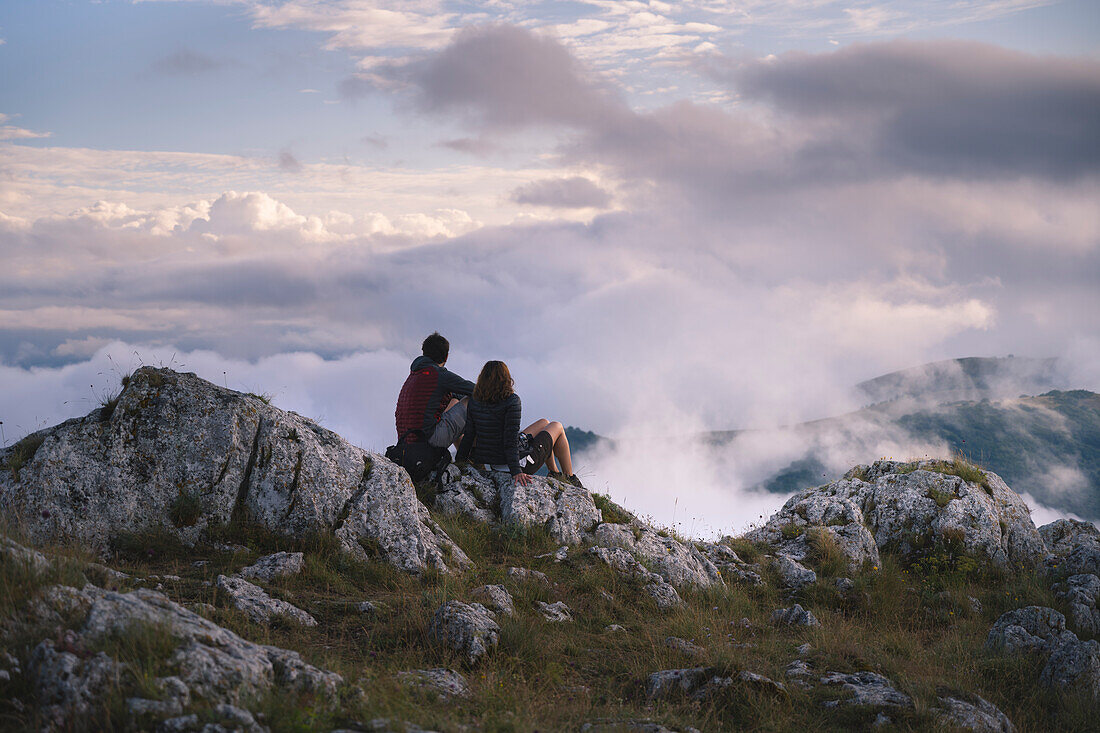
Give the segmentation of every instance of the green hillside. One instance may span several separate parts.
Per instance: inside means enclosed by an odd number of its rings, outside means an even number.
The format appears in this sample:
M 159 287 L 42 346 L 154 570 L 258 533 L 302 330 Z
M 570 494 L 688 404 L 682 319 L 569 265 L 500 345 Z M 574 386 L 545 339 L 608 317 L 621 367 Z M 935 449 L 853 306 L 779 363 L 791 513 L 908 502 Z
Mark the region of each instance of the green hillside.
M 866 421 L 901 427 L 916 440 L 946 442 L 952 451 L 962 454 L 1001 475 L 1017 492 L 1030 494 L 1043 504 L 1090 519 L 1100 519 L 1100 395 L 1086 390 L 1054 391 L 1038 396 L 995 401 L 986 400 L 950 403 L 895 416 L 882 406 L 874 406 L 852 414 L 793 428 L 806 434 L 808 452 L 762 483 L 763 488 L 778 492 L 788 492 L 820 484 L 838 477 L 842 471 L 831 470 L 815 449 L 816 436 L 847 429 L 847 425 Z

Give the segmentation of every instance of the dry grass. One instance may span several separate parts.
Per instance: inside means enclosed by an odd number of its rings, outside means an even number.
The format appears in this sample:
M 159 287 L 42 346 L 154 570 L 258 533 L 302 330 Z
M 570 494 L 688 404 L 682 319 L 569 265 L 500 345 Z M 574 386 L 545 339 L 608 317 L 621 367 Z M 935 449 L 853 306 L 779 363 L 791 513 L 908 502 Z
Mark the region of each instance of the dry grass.
M 790 599 L 774 587 L 683 588 L 684 607 L 662 614 L 643 590 L 576 548 L 564 563 L 533 559 L 556 545 L 544 532 L 493 528 L 461 518 L 435 517 L 476 562 L 476 568 L 459 575 L 406 575 L 381 562 L 357 562 L 338 552 L 331 538 L 320 536 L 295 544 L 238 527 L 237 540 L 253 548 L 247 553 L 205 551 L 180 554 L 135 552 L 120 559 L 120 569 L 139 577 L 150 573 L 180 575 L 180 582 L 166 584 L 165 592 L 178 603 L 214 603 L 213 620 L 251 640 L 298 650 L 308 662 L 340 672 L 350 684 L 334 709 L 306 696 L 273 695 L 251 702 L 275 732 L 327 729 L 385 716 L 445 732 L 467 727 L 488 731 L 574 730 L 594 719 L 651 719 L 675 729 L 840 731 L 869 726 L 877 712 L 849 707 L 825 708 L 819 703 L 838 694 L 828 687 L 777 695 L 736 685 L 716 698 L 700 702 L 679 698 L 647 702 L 644 692 L 647 675 L 661 669 L 707 665 L 723 676 L 747 669 L 780 680 L 798 645 L 809 641 L 814 672 L 872 670 L 886 675 L 917 702 L 914 710 L 890 714 L 899 730 L 934 730 L 931 711 L 939 687 L 980 694 L 1006 712 L 1020 730 L 1090 730 L 1096 703 L 1081 696 L 1060 694 L 1038 687 L 1036 659 L 991 656 L 982 649 L 990 625 L 1003 611 L 1031 604 L 1061 606 L 1036 576 L 1021 574 L 936 578 L 900 566 L 887 554 L 879 571 L 854 575 L 855 591 L 840 595 L 826 579 Z M 515 599 L 516 618 L 502 618 L 500 647 L 475 669 L 463 669 L 459 658 L 430 641 L 427 630 L 434 610 L 447 599 L 469 601 L 471 588 L 488 583 L 503 583 Z M 283 623 L 261 627 L 227 606 L 208 582 L 253 561 L 257 555 L 293 544 L 307 554 L 303 574 L 264 584 L 268 591 L 309 611 L 320 622 L 314 629 Z M 137 671 L 89 721 L 120 726 L 119 696 L 142 691 L 167 654 L 162 635 L 154 627 L 109 643 Z M 0 611 L 6 616 L 21 607 L 40 587 L 57 582 L 80 585 L 86 559 L 71 555 L 44 578 L 6 561 L 0 570 Z M 472 699 L 456 704 L 396 682 L 397 671 L 440 666 L 463 670 L 472 689 Z M 823 625 L 812 629 L 776 628 L 768 620 L 773 609 L 797 601 L 810 609 Z M 841 571 L 829 532 L 818 527 L 809 531 L 813 562 L 824 577 Z M 573 611 L 573 623 L 548 624 L 534 608 L 539 601 L 565 601 Z M 0 728 L 33 729 L 38 723 L 33 713 L 17 714 L 0 703 Z M 516 582 L 504 572 L 513 565 L 542 570 L 551 583 Z M 703 649 L 699 657 L 690 657 L 664 644 L 669 635 L 688 639 Z M 11 646 L 24 663 L 38 638 L 32 633 Z M 756 547 L 734 539 L 730 545 L 748 560 Z M 370 600 L 378 610 L 365 616 L 353 608 L 360 600 Z M 31 694 L 25 688 L 0 686 L 0 697 Z M 981 600 L 982 613 L 970 611 L 970 596 Z M 611 622 L 627 627 L 625 632 L 606 632 Z

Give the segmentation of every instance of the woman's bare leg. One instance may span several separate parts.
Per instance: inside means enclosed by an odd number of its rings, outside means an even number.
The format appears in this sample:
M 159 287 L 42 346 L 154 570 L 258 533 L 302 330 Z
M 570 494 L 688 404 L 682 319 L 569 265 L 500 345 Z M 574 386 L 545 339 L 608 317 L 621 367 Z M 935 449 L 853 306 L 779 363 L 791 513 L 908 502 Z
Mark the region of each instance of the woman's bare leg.
M 549 421 L 545 419 L 539 419 L 526 428 L 523 429 L 524 432 L 532 436 L 536 435 L 547 427 Z
M 547 424 L 544 429 L 549 432 L 553 441 L 553 451 L 547 462 L 548 470 L 557 470 L 553 464 L 555 457 L 560 464 L 562 471 L 567 477 L 573 475 L 573 471 L 570 448 L 564 427 L 560 422 L 552 421 Z

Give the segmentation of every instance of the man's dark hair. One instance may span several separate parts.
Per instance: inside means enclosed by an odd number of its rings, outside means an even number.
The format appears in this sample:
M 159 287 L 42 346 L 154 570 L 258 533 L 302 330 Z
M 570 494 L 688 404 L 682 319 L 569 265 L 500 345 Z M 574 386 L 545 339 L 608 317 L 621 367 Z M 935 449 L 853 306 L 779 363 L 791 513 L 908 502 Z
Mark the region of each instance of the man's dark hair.
M 437 332 L 434 332 L 423 341 L 422 348 L 422 354 L 430 358 L 438 364 L 442 364 L 446 362 L 449 354 L 449 343 L 446 338 L 441 335 Z

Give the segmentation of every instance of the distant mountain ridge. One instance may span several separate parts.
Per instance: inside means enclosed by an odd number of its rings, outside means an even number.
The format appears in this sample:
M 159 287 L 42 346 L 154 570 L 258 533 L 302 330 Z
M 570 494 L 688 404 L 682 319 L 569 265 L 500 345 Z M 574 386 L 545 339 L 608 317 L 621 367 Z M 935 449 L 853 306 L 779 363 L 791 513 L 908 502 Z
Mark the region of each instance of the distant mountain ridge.
M 1009 356 L 998 358 L 973 357 L 944 360 L 886 374 L 857 384 L 856 389 L 871 400 L 872 404 L 908 398 L 925 400 L 932 399 L 939 403 L 987 399 L 1002 399 L 1026 395 L 1038 395 L 1052 390 L 1074 387 L 1063 380 L 1057 358 L 1033 358 Z
M 971 357 L 942 361 L 887 374 L 858 384 L 856 389 L 871 400 L 868 406 L 848 414 L 782 428 L 776 433 L 803 449 L 772 468 L 762 467 L 763 475 L 753 481 L 758 488 L 783 494 L 823 484 L 840 477 L 849 465 L 885 457 L 876 451 L 888 435 L 898 444 L 943 446 L 1001 475 L 1010 485 L 1045 505 L 1094 521 L 1100 519 L 1100 395 L 1083 389 L 1057 389 L 1066 385 L 1057 359 Z M 738 455 L 739 439 L 760 430 L 712 431 L 701 437 L 716 452 L 715 460 Z M 606 438 L 575 428 L 568 432 L 576 453 L 583 454 Z M 898 459 L 924 457 L 898 455 Z

